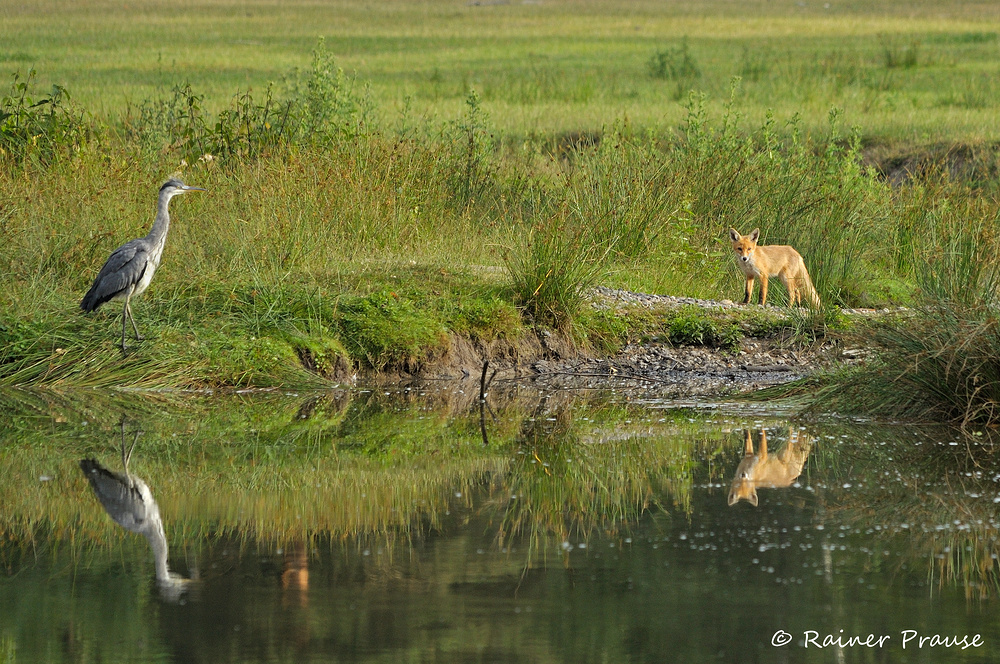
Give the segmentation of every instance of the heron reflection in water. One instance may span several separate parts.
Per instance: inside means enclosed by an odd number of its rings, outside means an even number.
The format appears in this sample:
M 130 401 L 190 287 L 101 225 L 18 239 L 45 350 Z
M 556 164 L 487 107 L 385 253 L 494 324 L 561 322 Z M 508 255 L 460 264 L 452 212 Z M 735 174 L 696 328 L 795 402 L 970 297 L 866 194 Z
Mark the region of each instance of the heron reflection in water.
M 167 564 L 168 547 L 159 510 L 148 486 L 143 480 L 129 472 L 128 464 L 141 431 L 136 431 L 131 445 L 127 451 L 125 445 L 125 422 L 123 418 L 121 425 L 121 451 L 124 474 L 111 471 L 94 459 L 83 459 L 79 463 L 93 490 L 105 510 L 116 523 L 130 531 L 142 534 L 149 542 L 154 555 L 156 578 L 163 600 L 177 602 L 188 587 L 190 580 L 170 571 Z

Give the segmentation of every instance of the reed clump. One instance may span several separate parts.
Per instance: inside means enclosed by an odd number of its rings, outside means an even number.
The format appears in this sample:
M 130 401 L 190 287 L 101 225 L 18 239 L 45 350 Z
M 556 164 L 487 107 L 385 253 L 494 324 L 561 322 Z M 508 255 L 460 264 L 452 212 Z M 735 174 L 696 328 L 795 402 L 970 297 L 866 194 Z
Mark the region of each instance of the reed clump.
M 982 210 L 982 203 L 971 199 L 965 205 L 939 209 L 937 217 L 924 228 L 923 242 L 912 241 L 914 271 L 918 290 L 914 307 L 866 326 L 862 332 L 876 347 L 876 358 L 864 368 L 834 376 L 817 394 L 813 407 L 890 416 L 951 421 L 966 427 L 994 425 L 1000 418 L 1000 306 L 1000 257 L 994 231 L 998 220 L 996 210 Z

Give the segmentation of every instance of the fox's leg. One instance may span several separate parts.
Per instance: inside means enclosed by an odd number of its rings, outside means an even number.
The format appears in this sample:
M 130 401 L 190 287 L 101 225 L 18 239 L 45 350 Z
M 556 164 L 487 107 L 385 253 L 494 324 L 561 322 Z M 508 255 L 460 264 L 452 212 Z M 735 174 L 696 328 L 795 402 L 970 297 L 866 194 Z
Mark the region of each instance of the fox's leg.
M 768 289 L 768 274 L 761 273 L 760 305 L 765 307 Z
M 794 307 L 799 300 L 799 294 L 797 286 L 797 279 L 794 277 L 789 277 L 785 275 L 782 275 L 782 280 L 788 293 L 788 297 L 789 307 Z
M 767 456 L 767 440 L 766 431 L 763 429 L 761 429 L 761 438 L 760 443 L 758 449 L 758 458 L 763 461 Z
M 745 284 L 745 298 L 743 302 L 744 305 L 749 304 L 751 300 L 752 291 L 754 283 L 754 276 L 747 276 Z
M 751 430 L 749 428 L 745 430 L 745 455 L 753 455 L 753 447 L 751 434 Z

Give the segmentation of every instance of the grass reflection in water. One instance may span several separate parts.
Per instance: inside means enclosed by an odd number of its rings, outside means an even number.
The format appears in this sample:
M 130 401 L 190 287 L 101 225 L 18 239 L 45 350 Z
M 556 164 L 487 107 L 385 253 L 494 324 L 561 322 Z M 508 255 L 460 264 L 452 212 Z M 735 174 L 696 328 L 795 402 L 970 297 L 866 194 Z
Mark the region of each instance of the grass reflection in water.
M 490 442 L 483 446 L 473 397 L 454 390 L 421 393 L 416 389 L 396 394 L 338 391 L 294 399 L 266 395 L 216 398 L 135 395 L 113 404 L 92 396 L 20 393 L 7 406 L 20 410 L 23 430 L 11 433 L 0 452 L 13 480 L 0 487 L 0 501 L 11 507 L 0 516 L 0 527 L 17 543 L 42 537 L 74 542 L 118 543 L 120 535 L 98 510 L 80 500 L 86 484 L 73 467 L 81 457 L 112 458 L 115 423 L 124 407 L 146 432 L 134 462 L 155 491 L 174 542 L 203 537 L 226 537 L 275 543 L 308 540 L 316 535 L 406 537 L 414 530 L 438 529 L 447 512 L 465 507 L 488 511 L 499 523 L 498 544 L 512 533 L 585 539 L 595 527 L 614 529 L 637 518 L 653 501 L 688 506 L 695 437 L 664 435 L 675 428 L 641 422 L 643 415 L 631 406 L 590 403 L 588 397 L 511 392 L 492 397 L 497 417 L 489 423 Z M 470 505 L 472 488 L 482 488 L 490 498 L 481 505 Z M 629 419 L 632 410 L 637 423 L 608 429 L 609 424 Z M 52 417 L 46 427 L 36 427 L 43 410 Z
M 160 653 L 144 622 L 162 629 L 167 641 L 198 631 L 202 660 L 247 660 L 298 661 L 302 651 L 359 660 L 403 648 L 442 648 L 458 661 L 472 655 L 459 644 L 514 643 L 493 654 L 505 661 L 527 652 L 539 657 L 588 652 L 578 630 L 586 623 L 594 650 L 640 661 L 694 628 L 678 609 L 694 601 L 693 620 L 706 611 L 725 616 L 736 637 L 716 642 L 703 633 L 707 651 L 758 640 L 779 627 L 818 628 L 828 606 L 845 629 L 873 631 L 875 617 L 906 609 L 904 629 L 939 616 L 938 601 L 991 596 L 996 590 L 996 477 L 981 439 L 968 448 L 951 431 L 827 422 L 790 425 L 786 419 L 631 402 L 625 395 L 494 389 L 484 445 L 475 388 L 452 385 L 384 391 L 340 390 L 304 395 L 261 393 L 251 395 L 2 393 L 0 403 L 10 423 L 0 437 L 0 459 L 11 481 L 0 483 L 0 568 L 7 573 L 0 595 L 19 634 L 38 633 L 67 639 L 93 658 L 148 660 Z M 118 528 L 94 499 L 76 463 L 87 456 L 112 465 L 120 453 L 118 423 L 123 411 L 144 429 L 128 469 L 148 482 L 158 504 L 170 550 L 170 568 L 196 579 L 182 607 L 158 603 L 147 542 Z M 762 457 L 765 432 L 768 456 L 789 462 L 798 477 L 756 485 L 758 504 L 728 504 L 734 478 L 752 455 Z M 721 613 L 734 587 L 745 588 L 765 611 Z M 131 647 L 111 655 L 87 635 L 106 633 Z M 28 654 L 46 649 L 2 627 L 0 635 Z M 73 617 L 76 636 L 58 637 L 56 614 Z M 942 629 L 971 629 L 959 610 Z M 789 451 L 797 442 L 810 446 L 801 466 Z

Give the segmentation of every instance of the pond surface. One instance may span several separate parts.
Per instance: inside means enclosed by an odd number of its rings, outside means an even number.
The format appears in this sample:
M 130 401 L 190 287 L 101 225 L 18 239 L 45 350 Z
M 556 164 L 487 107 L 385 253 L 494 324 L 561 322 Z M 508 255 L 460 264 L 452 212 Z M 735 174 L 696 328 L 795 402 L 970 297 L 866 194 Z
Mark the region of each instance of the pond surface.
M 680 404 L 633 392 L 539 392 L 521 386 L 495 390 L 482 411 L 469 381 L 420 387 L 304 393 L 195 394 L 0 391 L 0 662 L 667 662 L 986 662 L 1000 658 L 997 555 L 1000 475 L 985 437 L 964 437 L 952 430 L 824 418 L 806 421 L 748 404 Z M 141 497 L 144 522 L 121 524 L 126 497 Z M 115 495 L 114 481 L 132 483 Z

